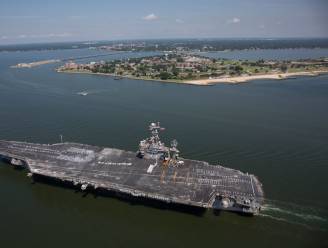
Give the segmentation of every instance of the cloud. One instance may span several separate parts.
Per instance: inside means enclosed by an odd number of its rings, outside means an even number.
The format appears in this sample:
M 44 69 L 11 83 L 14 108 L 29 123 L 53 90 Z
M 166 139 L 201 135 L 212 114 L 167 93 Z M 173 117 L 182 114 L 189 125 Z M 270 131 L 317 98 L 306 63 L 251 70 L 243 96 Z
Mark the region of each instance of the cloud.
M 262 24 L 260 25 L 259 26 L 260 29 L 265 29 L 265 25 Z
M 39 18 L 43 18 L 43 16 L 26 15 L 18 16 L 20 15 L 18 15 L 9 15 L 5 16 L 0 16 L 1 19 L 32 19 Z
M 160 18 L 153 13 L 152 13 L 148 15 L 143 17 L 142 19 L 148 21 L 152 21 L 157 19 Z
M 175 19 L 176 23 L 183 23 L 185 22 L 181 19 L 176 19 L 176 21 Z
M 47 37 L 68 37 L 73 35 L 70 33 L 59 33 L 57 34 L 51 33 L 44 36 Z
M 86 18 L 86 16 L 78 15 L 70 15 L 72 16 L 68 16 L 68 18 L 74 20 L 78 20 Z
M 241 18 L 235 17 L 226 21 L 228 22 L 226 23 L 231 24 L 235 24 L 240 23 L 241 20 L 239 19 Z
M 29 35 L 23 34 L 19 35 L 16 37 L 20 39 L 31 38 L 52 38 L 65 37 L 69 37 L 73 35 L 70 33 L 50 33 L 48 34 L 27 34 Z
M 9 37 L 4 35 L 0 37 L 0 40 L 4 40 L 9 39 L 7 38 Z

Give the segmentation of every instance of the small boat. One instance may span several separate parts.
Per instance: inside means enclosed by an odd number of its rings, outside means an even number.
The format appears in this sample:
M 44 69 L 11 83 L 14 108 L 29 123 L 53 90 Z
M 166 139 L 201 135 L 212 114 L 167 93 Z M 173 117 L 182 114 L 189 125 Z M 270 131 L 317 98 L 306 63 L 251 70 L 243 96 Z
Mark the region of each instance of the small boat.
M 85 91 L 81 91 L 83 92 L 79 92 L 76 94 L 83 96 L 87 96 L 89 93 Z

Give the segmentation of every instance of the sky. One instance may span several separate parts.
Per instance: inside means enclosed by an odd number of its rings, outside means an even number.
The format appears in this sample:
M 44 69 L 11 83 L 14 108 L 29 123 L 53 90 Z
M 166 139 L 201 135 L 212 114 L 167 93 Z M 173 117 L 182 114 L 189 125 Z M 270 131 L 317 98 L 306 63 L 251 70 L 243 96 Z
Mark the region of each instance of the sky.
M 177 38 L 278 38 L 282 37 L 291 38 L 299 38 L 328 37 L 328 0 L 200 0 L 55 0 L 51 1 L 45 0 L 0 0 L 0 44 L 36 43 L 42 42 L 105 40 L 136 39 Z

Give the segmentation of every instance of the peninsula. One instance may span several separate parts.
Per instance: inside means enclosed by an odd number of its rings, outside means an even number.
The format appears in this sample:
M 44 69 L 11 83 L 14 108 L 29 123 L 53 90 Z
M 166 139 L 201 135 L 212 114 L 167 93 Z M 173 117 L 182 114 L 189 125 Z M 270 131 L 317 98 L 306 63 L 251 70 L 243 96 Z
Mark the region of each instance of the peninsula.
M 158 55 L 149 57 L 135 58 L 120 60 L 92 62 L 85 64 L 78 64 L 72 61 L 69 62 L 57 69 L 57 72 L 82 73 L 114 76 L 118 79 L 125 77 L 125 78 L 187 84 L 200 85 L 212 85 L 218 83 L 240 83 L 258 79 L 283 79 L 298 76 L 315 76 L 324 73 L 328 73 L 328 58 L 280 61 L 274 60 L 259 60 L 255 61 L 243 60 L 215 59 L 188 53 L 169 53 L 171 54 Z
M 47 64 L 56 63 L 61 61 L 58 59 L 49 59 L 50 60 L 33 61 L 35 62 L 25 63 L 19 63 L 15 65 L 11 66 L 11 68 L 30 68 L 39 66 Z

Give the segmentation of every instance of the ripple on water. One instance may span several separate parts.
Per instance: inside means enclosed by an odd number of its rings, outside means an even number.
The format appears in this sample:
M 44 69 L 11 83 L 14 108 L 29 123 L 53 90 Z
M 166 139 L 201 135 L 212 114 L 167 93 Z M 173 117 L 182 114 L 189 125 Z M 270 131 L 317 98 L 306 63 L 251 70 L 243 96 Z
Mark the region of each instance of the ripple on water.
M 305 206 L 297 204 L 273 200 L 267 200 L 262 209 L 260 216 L 272 219 L 276 221 L 280 221 L 291 224 L 296 224 L 312 230 L 316 230 L 325 232 L 328 231 L 328 215 L 327 211 L 319 208 L 309 206 Z

